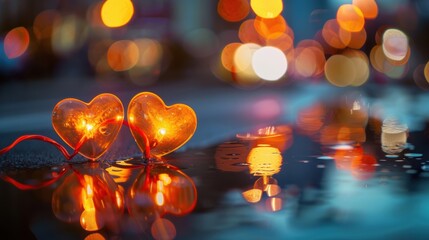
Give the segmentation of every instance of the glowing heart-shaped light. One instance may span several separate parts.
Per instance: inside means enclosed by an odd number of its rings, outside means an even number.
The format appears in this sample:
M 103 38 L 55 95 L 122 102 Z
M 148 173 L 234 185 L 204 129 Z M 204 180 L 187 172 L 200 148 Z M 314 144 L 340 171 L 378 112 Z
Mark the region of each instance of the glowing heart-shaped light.
M 124 114 L 124 109 L 122 103 L 115 95 L 105 93 L 97 96 L 88 104 L 77 99 L 69 98 L 60 101 L 54 108 L 52 115 L 52 122 L 54 129 L 57 133 L 68 145 L 74 149 L 78 148 L 79 153 L 88 158 L 94 160 L 100 157 L 111 145 L 117 136 L 122 125 Z
M 145 151 L 146 142 L 142 136 L 141 131 L 145 133 L 149 141 L 151 153 L 156 156 L 163 156 L 177 149 L 187 142 L 192 136 L 196 130 L 197 120 L 195 112 L 189 106 L 182 104 L 175 104 L 170 106 L 166 106 L 160 97 L 150 92 L 144 92 L 135 96 L 131 101 L 128 108 L 128 119 L 130 126 L 131 132 L 135 139 L 141 150 Z

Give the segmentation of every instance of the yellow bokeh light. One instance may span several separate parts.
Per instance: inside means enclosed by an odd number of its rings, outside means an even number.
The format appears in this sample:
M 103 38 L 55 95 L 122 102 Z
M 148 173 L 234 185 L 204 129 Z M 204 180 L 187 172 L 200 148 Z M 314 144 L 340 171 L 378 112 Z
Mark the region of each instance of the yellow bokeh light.
M 139 49 L 137 45 L 132 41 L 125 40 L 121 40 L 114 43 L 109 47 L 107 54 L 107 58 L 109 66 L 115 71 L 125 71 L 130 69 L 136 65 L 139 59 Z
M 250 152 L 248 156 L 247 161 L 249 163 L 249 167 L 250 173 L 256 176 L 271 176 L 279 172 L 281 168 L 283 158 L 279 149 L 266 144 L 260 144 L 253 148 Z
M 255 51 L 259 49 L 260 47 L 259 45 L 252 43 L 249 43 L 241 45 L 235 50 L 234 57 L 234 66 L 236 67 L 236 71 L 253 73 L 252 65 L 251 60 L 252 62 L 252 56 L 254 55 Z
M 333 55 L 326 61 L 325 68 L 325 75 L 327 80 L 332 84 L 339 87 L 344 87 L 350 85 L 354 80 L 356 76 L 356 70 L 353 64 L 355 64 L 348 57 L 341 55 Z
M 251 0 L 250 2 L 252 10 L 254 11 L 257 16 L 264 18 L 274 18 L 276 17 L 282 12 L 283 8 L 283 4 L 282 0 L 268 0 L 270 1 L 262 0 Z
M 275 81 L 279 79 L 284 76 L 287 70 L 288 64 L 287 59 L 284 53 L 280 50 L 274 47 L 266 46 L 268 47 L 263 47 L 255 51 L 252 57 L 252 66 L 257 76 L 265 80 L 270 81 Z
M 343 54 L 350 59 L 353 63 L 355 69 L 356 74 L 354 79 L 353 80 L 350 84 L 352 86 L 360 86 L 367 82 L 370 73 L 369 62 L 368 58 L 364 52 L 357 50 L 353 50 L 349 50 L 344 52 Z
M 134 7 L 131 1 L 129 0 L 107 0 L 103 5 L 101 9 L 101 17 L 104 24 L 108 27 L 119 27 L 123 26 L 128 23 L 131 19 L 134 13 Z
M 356 32 L 361 31 L 364 26 L 365 22 L 364 16 L 361 10 L 357 7 L 351 4 L 345 4 L 341 6 L 340 6 L 337 12 L 337 14 L 336 18 L 340 27 L 344 29 L 345 30 L 352 32 Z

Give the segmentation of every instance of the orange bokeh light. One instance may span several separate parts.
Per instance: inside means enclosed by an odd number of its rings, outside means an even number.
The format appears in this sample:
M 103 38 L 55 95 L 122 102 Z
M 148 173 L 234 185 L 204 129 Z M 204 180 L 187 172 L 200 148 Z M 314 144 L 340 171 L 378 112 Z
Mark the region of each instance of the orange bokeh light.
M 264 0 L 251 0 L 250 2 L 252 10 L 254 11 L 257 16 L 265 18 L 274 18 L 276 17 L 282 12 L 283 8 L 283 4 L 282 0 L 272 0 L 268 1 Z
M 340 6 L 337 12 L 337 16 L 336 17 L 337 21 L 341 28 L 350 32 L 357 32 L 361 31 L 364 26 L 365 22 L 364 16 L 361 10 L 357 7 L 351 4 L 345 4 L 341 6 Z
M 295 50 L 295 69 L 298 74 L 304 77 L 318 76 L 323 72 L 326 60 L 323 48 L 317 41 L 313 40 L 302 40 L 297 46 Z
M 219 0 L 217 8 L 218 14 L 225 20 L 231 22 L 237 22 L 242 20 L 249 14 L 250 10 L 250 6 L 248 1 L 246 0 Z
M 235 72 L 234 61 L 234 56 L 236 49 L 242 45 L 241 43 L 228 43 L 230 44 L 226 45 L 222 51 L 221 56 L 221 62 L 224 68 L 231 72 Z
M 255 28 L 254 19 L 251 19 L 244 21 L 240 26 L 238 33 L 239 38 L 242 43 L 255 43 L 260 45 L 264 45 L 265 41 L 264 40 L 259 34 Z
M 280 15 L 274 18 L 266 18 L 256 17 L 254 22 L 254 26 L 256 30 L 263 38 L 268 39 L 275 39 L 279 37 L 284 33 L 285 33 L 287 29 L 287 25 L 285 19 Z
M 353 5 L 357 6 L 362 12 L 365 18 L 368 19 L 373 19 L 377 17 L 378 13 L 378 6 L 375 0 L 353 0 Z
M 4 39 L 4 51 L 6 55 L 9 59 L 17 58 L 24 54 L 25 52 L 28 48 L 30 40 L 29 34 L 26 28 L 22 27 L 18 27 L 13 29 L 8 32 Z
M 351 37 L 350 41 L 348 45 L 348 47 L 356 49 L 358 49 L 362 48 L 365 43 L 367 38 L 367 34 L 365 28 L 362 28 L 362 30 L 357 32 L 351 32 Z
M 294 39 L 293 38 L 293 33 L 292 35 L 284 33 L 281 34 L 281 35 L 274 39 L 267 39 L 266 41 L 266 45 L 275 47 L 285 52 L 292 48 Z M 288 29 L 290 29 L 289 27 Z
M 136 65 L 139 59 L 139 50 L 137 45 L 132 41 L 125 40 L 121 40 L 114 43 L 109 47 L 107 54 L 107 58 L 109 66 L 115 71 L 125 71 L 130 69 Z
M 337 21 L 335 19 L 331 19 L 326 22 L 323 27 L 322 32 L 322 36 L 326 43 L 330 46 L 338 49 L 342 49 L 344 48 L 350 43 L 351 39 L 351 33 L 341 28 Z
M 54 23 L 60 20 L 62 18 L 61 17 L 60 13 L 55 10 L 45 10 L 37 15 L 34 20 L 33 25 L 33 31 L 35 36 L 38 40 L 47 39 L 51 38 L 54 27 Z
M 119 27 L 123 26 L 128 23 L 131 19 L 134 13 L 134 8 L 133 3 L 129 0 L 108 0 L 104 2 L 104 3 L 101 9 L 101 17 L 104 24 L 108 27 Z

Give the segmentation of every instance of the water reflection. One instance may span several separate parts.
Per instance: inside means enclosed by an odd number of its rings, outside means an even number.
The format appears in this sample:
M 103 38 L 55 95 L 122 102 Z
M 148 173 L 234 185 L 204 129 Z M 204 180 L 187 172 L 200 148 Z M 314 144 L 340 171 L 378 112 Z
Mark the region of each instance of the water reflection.
M 56 219 L 69 224 L 80 224 L 81 229 L 88 232 L 106 231 L 115 235 L 130 232 L 146 234 L 150 233 L 154 239 L 173 239 L 176 234 L 174 223 L 164 217 L 168 214 L 179 216 L 187 215 L 194 210 L 197 202 L 197 194 L 196 187 L 192 179 L 175 166 L 159 162 L 143 164 L 141 160 L 129 159 L 130 160 L 119 161 L 110 166 L 103 163 L 93 162 L 78 164 L 70 164 L 63 168 L 50 168 L 51 174 L 45 172 L 36 174 L 39 175 L 59 176 L 41 183 L 34 181 L 32 175 L 30 181 L 10 170 L 10 176 L 5 174 L 2 178 L 22 189 L 33 189 L 43 187 L 54 186 L 51 200 L 52 212 Z M 104 239 L 103 234 L 86 236 Z M 19 176 L 19 181 L 26 182 L 19 185 L 17 180 L 10 181 Z M 134 224 L 124 224 L 131 220 Z M 124 209 L 129 210 L 124 214 Z M 34 187 L 31 183 L 35 183 Z
M 340 145 L 333 147 L 332 159 L 334 159 L 336 168 L 340 170 L 350 172 L 352 176 L 356 179 L 361 180 L 367 180 L 373 177 L 375 172 L 376 168 L 377 161 L 375 157 L 369 154 L 365 154 L 364 149 L 361 145 L 357 144 L 358 145 Z
M 54 192 L 52 198 L 52 206 L 53 212 L 58 219 L 70 223 L 79 222 L 84 230 L 89 231 L 95 231 L 99 230 L 105 226 L 111 229 L 116 229 L 124 208 L 124 201 L 123 190 L 117 185 L 109 174 L 96 163 L 88 163 L 77 166 L 73 166 L 71 174 L 66 177 L 63 182 Z
M 129 213 L 136 221 L 141 228 L 145 229 L 156 220 L 168 213 L 175 215 L 184 215 L 190 213 L 195 207 L 197 199 L 197 193 L 195 185 L 191 178 L 174 166 L 166 164 L 152 164 L 144 167 L 140 172 L 138 176 L 135 180 L 127 196 L 127 202 Z
M 253 176 L 258 177 L 254 182 L 252 188 L 242 192 L 242 196 L 248 203 L 257 204 L 261 202 L 265 203 L 264 209 L 272 212 L 281 210 L 283 202 L 280 196 L 281 188 L 276 180 L 273 176 L 281 171 L 281 167 L 283 163 L 283 158 L 282 153 L 292 146 L 293 139 L 292 128 L 288 125 L 271 126 L 260 128 L 253 132 L 235 134 L 237 138 L 236 142 L 227 142 L 220 145 L 216 148 L 215 159 L 217 168 L 224 171 L 230 171 L 234 172 L 247 170 Z

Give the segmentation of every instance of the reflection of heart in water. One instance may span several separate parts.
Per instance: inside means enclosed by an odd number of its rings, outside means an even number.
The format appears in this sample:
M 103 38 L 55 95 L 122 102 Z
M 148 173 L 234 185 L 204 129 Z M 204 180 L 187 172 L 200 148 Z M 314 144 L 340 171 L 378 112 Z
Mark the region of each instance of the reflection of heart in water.
M 90 231 L 94 231 L 99 230 L 106 225 L 110 227 L 116 226 L 124 207 L 124 201 L 123 192 L 106 171 L 98 166 L 98 164 L 90 163 L 92 165 L 84 165 L 67 177 L 61 185 L 54 192 L 52 198 L 52 207 L 54 215 L 59 219 L 66 222 L 80 222 L 83 229 Z
M 197 199 L 197 192 L 193 180 L 188 176 L 177 168 L 172 165 L 157 163 L 147 165 L 136 179 L 129 192 L 127 204 L 130 215 L 134 217 L 137 223 L 145 229 L 160 216 L 169 213 L 176 215 L 183 215 L 191 212 L 195 207 Z

